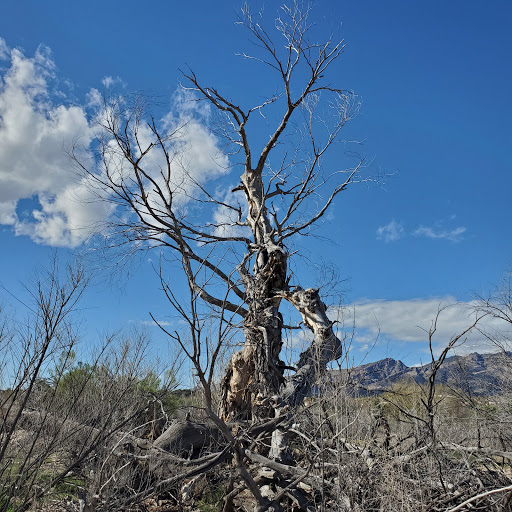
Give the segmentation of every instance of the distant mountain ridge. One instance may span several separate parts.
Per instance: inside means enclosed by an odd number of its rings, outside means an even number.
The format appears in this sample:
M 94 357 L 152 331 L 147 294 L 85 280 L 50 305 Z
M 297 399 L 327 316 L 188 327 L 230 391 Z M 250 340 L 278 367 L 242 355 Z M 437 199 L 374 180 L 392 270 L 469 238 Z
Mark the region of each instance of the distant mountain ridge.
M 455 387 L 467 393 L 482 396 L 491 396 L 512 390 L 512 352 L 505 352 L 482 354 L 475 352 L 465 356 L 456 356 L 447 357 L 436 376 L 436 383 Z M 376 394 L 389 390 L 394 384 L 404 381 L 413 381 L 419 384 L 427 383 L 431 370 L 431 363 L 422 366 L 408 367 L 403 362 L 390 358 L 386 358 L 375 362 L 366 364 L 347 370 L 342 370 L 340 375 L 348 384 L 356 394 Z

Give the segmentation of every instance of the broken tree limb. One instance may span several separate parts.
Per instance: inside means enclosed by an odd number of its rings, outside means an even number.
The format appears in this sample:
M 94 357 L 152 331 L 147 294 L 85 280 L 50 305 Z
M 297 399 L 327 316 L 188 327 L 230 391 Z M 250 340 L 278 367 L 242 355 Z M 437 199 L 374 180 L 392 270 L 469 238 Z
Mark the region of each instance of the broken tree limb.
M 442 448 L 471 453 L 477 453 L 488 456 L 501 457 L 507 459 L 512 460 L 512 452 L 502 451 L 489 448 L 473 446 L 465 446 L 450 442 L 440 442 L 439 444 Z
M 176 420 L 154 441 L 153 446 L 168 452 L 181 454 L 186 453 L 197 456 L 200 451 L 206 448 L 213 443 L 217 443 L 221 437 L 218 428 L 213 426 L 186 420 L 178 421 Z
M 312 386 L 316 381 L 318 376 L 325 371 L 328 363 L 339 358 L 342 354 L 342 343 L 333 330 L 333 324 L 327 316 L 327 308 L 320 298 L 318 289 L 309 288 L 305 290 L 299 287 L 292 291 L 279 294 L 295 307 L 301 315 L 304 323 L 314 334 L 314 339 L 310 346 L 300 356 L 296 373 L 287 380 L 286 385 L 280 395 L 284 405 L 296 406 L 309 394 Z
M 230 455 L 231 447 L 228 445 L 220 452 L 216 454 L 214 458 L 209 458 L 206 462 L 186 473 L 183 473 L 161 481 L 154 486 L 137 493 L 126 499 L 122 499 L 118 500 L 112 504 L 112 510 L 120 510 L 120 507 L 135 503 L 153 494 L 157 494 L 170 488 L 178 482 L 205 473 L 214 467 L 227 459 Z
M 503 492 L 512 491 L 512 485 L 504 487 L 487 491 L 474 496 L 460 504 L 455 507 L 448 509 L 447 512 L 457 512 L 465 508 L 473 502 L 479 499 L 495 494 Z

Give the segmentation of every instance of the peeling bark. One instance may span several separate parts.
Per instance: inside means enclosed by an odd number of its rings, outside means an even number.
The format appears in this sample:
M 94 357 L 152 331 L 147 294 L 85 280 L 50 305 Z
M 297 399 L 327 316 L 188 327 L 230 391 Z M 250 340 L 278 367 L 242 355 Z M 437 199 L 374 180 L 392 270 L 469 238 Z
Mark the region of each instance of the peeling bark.
M 286 385 L 280 394 L 285 405 L 292 406 L 298 405 L 309 393 L 318 376 L 325 371 L 328 363 L 342 356 L 342 343 L 333 331 L 333 323 L 329 319 L 326 312 L 327 308 L 320 298 L 318 289 L 309 288 L 307 289 L 297 288 L 292 292 L 283 292 L 282 296 L 292 304 L 300 313 L 306 326 L 314 333 L 314 339 L 310 346 L 300 356 L 296 373 L 287 380 Z
M 259 263 L 265 263 L 261 268 L 256 262 L 254 275 L 246 274 L 244 278 L 249 312 L 244 319 L 245 343 L 243 349 L 233 355 L 228 365 L 222 385 L 222 416 L 224 420 L 263 418 L 273 417 L 271 405 L 269 399 L 278 393 L 283 381 L 283 365 L 279 358 L 282 346 L 282 317 L 278 310 L 279 300 L 275 294 L 276 285 L 282 286 L 286 281 L 286 255 L 282 249 L 276 248 L 272 253 L 258 255 Z
M 327 308 L 320 298 L 318 289 L 309 288 L 305 290 L 299 287 L 292 291 L 278 291 L 266 290 L 270 298 L 252 302 L 244 327 L 246 341 L 242 350 L 234 354 L 228 366 L 222 388 L 223 392 L 222 415 L 225 420 L 273 417 L 286 407 L 298 406 L 310 392 L 312 386 L 326 369 L 327 363 L 340 357 L 342 352 L 342 343 L 333 331 L 333 324 L 326 315 Z M 301 315 L 304 323 L 314 333 L 314 339 L 310 346 L 301 355 L 294 374 L 285 380 L 279 356 L 282 345 L 282 318 L 275 304 L 277 298 L 283 298 L 295 306 Z M 276 445 L 285 445 L 284 441 L 275 439 Z M 271 303 L 273 304 L 258 310 L 257 306 Z M 271 401 L 277 399 L 279 405 L 278 409 Z
M 249 165 L 241 177 L 242 187 L 249 205 L 247 223 L 252 231 L 257 249 L 252 273 L 243 267 L 241 271 L 248 311 L 244 318 L 245 343 L 243 349 L 232 356 L 222 383 L 221 417 L 226 420 L 271 418 L 277 413 L 271 402 L 272 397 L 281 396 L 279 401 L 284 406 L 296 406 L 308 394 L 317 374 L 325 369 L 327 363 L 341 355 L 341 342 L 332 331 L 332 325 L 326 314 L 326 307 L 319 297 L 318 290 L 311 288 L 304 290 L 298 286 L 293 292 L 288 289 L 288 254 L 281 244 L 276 242 L 277 231 L 272 228 L 265 202 L 266 198 L 261 169 L 251 169 Z M 286 382 L 283 376 L 283 365 L 279 359 L 282 343 L 282 317 L 279 311 L 280 302 L 284 298 L 299 310 L 305 325 L 314 332 L 314 342 L 300 357 L 296 374 Z
M 278 393 L 283 381 L 283 371 L 279 356 L 282 346 L 282 317 L 278 310 L 281 299 L 275 291 L 287 290 L 287 265 L 288 255 L 282 246 L 275 243 L 274 236 L 275 232 L 270 223 L 265 201 L 265 190 L 262 178 L 262 168 L 251 169 L 249 158 L 245 171 L 241 177 L 242 189 L 245 194 L 248 205 L 247 222 L 252 231 L 256 248 L 255 261 L 251 274 L 247 269 L 242 269 L 242 276 L 249 313 L 244 318 L 244 326 L 245 343 L 243 349 L 232 356 L 222 383 L 222 394 L 221 417 L 225 420 L 265 418 L 273 417 L 271 404 L 268 399 Z
M 320 298 L 318 289 L 307 289 L 297 288 L 292 292 L 285 292 L 281 295 L 292 304 L 300 312 L 304 323 L 314 334 L 314 339 L 308 349 L 301 354 L 295 374 L 288 378 L 279 395 L 278 406 L 275 410 L 276 417 L 289 414 L 310 393 L 311 388 L 325 370 L 328 363 L 340 357 L 342 350 L 342 343 L 333 331 L 333 324 L 326 315 L 327 308 Z M 289 448 L 288 435 L 287 429 L 278 427 L 272 432 L 270 457 L 284 463 L 291 463 L 292 459 Z

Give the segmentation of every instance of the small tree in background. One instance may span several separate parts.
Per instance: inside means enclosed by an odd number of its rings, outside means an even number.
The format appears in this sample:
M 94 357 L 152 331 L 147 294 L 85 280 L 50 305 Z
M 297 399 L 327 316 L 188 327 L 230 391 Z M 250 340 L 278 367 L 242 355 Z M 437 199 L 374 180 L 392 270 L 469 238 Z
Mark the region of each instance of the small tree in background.
M 0 394 L 0 511 L 18 512 L 41 506 L 55 497 L 76 496 L 78 489 L 96 491 L 103 485 L 103 495 L 112 491 L 105 483 L 119 467 L 117 458 L 112 455 L 114 448 L 130 431 L 143 438 L 158 423 L 174 412 L 177 404 L 171 393 L 174 382 L 170 368 L 164 383 L 156 373 L 156 368 L 146 363 L 148 339 L 143 333 L 133 332 L 122 341 L 120 334 L 106 338 L 87 363 L 75 362 L 79 343 L 74 321 L 75 311 L 87 285 L 84 269 L 69 267 L 64 274 L 55 261 L 50 271 L 40 271 L 38 279 L 28 290 L 33 298 L 28 306 L 29 316 L 23 328 L 5 317 L 0 331 L 1 377 L 4 389 Z M 133 473 L 128 471 L 122 477 L 133 486 Z M 147 414 L 156 403 L 155 414 Z

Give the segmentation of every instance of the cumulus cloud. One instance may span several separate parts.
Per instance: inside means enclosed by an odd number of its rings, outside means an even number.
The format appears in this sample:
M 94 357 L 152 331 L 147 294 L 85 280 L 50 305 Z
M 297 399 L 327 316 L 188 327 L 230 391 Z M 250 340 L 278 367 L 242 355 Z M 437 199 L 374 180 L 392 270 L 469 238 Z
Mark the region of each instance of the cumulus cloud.
M 197 191 L 197 186 L 227 173 L 229 169 L 228 157 L 220 149 L 218 139 L 205 127 L 209 116 L 209 108 L 194 100 L 195 98 L 190 92 L 180 91 L 173 97 L 173 107 L 163 120 L 163 129 L 173 134 L 172 148 L 174 156 L 172 167 L 172 181 L 177 195 L 176 200 L 181 203 L 188 202 L 191 194 Z M 162 157 L 155 153 L 157 159 Z
M 108 76 L 103 78 L 102 83 L 106 89 L 112 86 L 115 82 L 114 78 L 110 77 L 112 76 Z
M 70 162 L 64 150 L 78 140 L 87 147 L 92 141 L 93 131 L 83 107 L 74 105 L 54 105 L 49 93 L 49 82 L 53 79 L 55 66 L 48 48 L 40 47 L 33 57 L 27 57 L 18 49 L 8 50 L 4 42 L 3 53 L 7 51 L 11 64 L 4 74 L 0 83 L 0 223 L 12 225 L 16 234 L 30 236 L 34 241 L 51 245 L 75 247 L 88 236 L 85 228 L 104 216 L 107 206 L 91 208 L 86 188 L 80 179 L 70 171 Z M 33 210 L 28 217 L 21 219 L 16 211 L 19 201 L 26 198 L 37 198 L 39 208 Z M 79 192 L 83 195 L 82 201 L 74 201 L 72 196 L 76 196 Z
M 36 242 L 53 246 L 77 247 L 95 232 L 92 228 L 107 220 L 113 207 L 98 199 L 98 190 L 91 186 L 90 178 L 74 174 L 67 150 L 78 142 L 83 160 L 94 161 L 91 150 L 98 135 L 98 121 L 104 113 L 103 98 L 97 89 L 91 89 L 87 95 L 83 105 L 62 104 L 63 95 L 56 93 L 51 86 L 55 75 L 55 66 L 49 49 L 41 46 L 32 57 L 25 56 L 21 50 L 8 48 L 4 40 L 0 38 L 0 58 L 10 60 L 10 65 L 0 71 L 0 224 L 11 225 L 16 235 L 26 235 Z M 176 133 L 172 143 L 175 202 L 184 206 L 197 185 L 225 173 L 229 162 L 219 149 L 217 139 L 207 130 L 202 122 L 206 110 L 182 95 L 177 95 L 172 111 L 163 119 L 163 130 Z M 162 152 L 152 151 L 144 158 L 150 173 L 159 179 L 161 169 L 165 167 Z M 138 131 L 142 143 L 154 141 L 154 135 L 146 125 Z M 123 166 L 115 149 L 111 144 L 111 162 L 122 176 Z M 19 212 L 20 201 L 31 199 L 31 211 Z M 106 77 L 102 83 L 107 88 L 119 82 L 119 78 Z M 92 167 L 93 172 L 101 173 L 106 169 Z
M 16 201 L 6 201 L 4 202 L 0 202 L 0 224 L 6 224 L 11 225 L 16 223 Z
M 381 339 L 386 342 L 395 341 L 425 344 L 423 348 L 428 348 L 428 331 L 432 327 L 438 311 L 441 311 L 437 323 L 437 328 L 433 338 L 434 349 L 437 353 L 446 346 L 449 341 L 472 325 L 476 317 L 475 308 L 477 304 L 473 302 L 457 302 L 452 296 L 443 298 L 417 299 L 390 301 L 382 300 L 371 300 L 355 303 L 343 309 L 342 314 L 346 325 L 355 325 L 355 341 L 366 346 Z M 491 317 L 487 317 L 481 320 L 479 329 L 474 329 L 468 336 L 464 344 L 455 349 L 458 354 L 477 351 L 482 352 L 496 351 L 496 346 L 492 345 L 487 338 L 481 331 L 504 332 L 510 331 L 511 326 L 500 320 Z M 341 312 L 335 308 L 331 308 L 330 313 L 332 319 Z
M 403 233 L 404 233 L 404 229 L 402 225 L 394 220 L 391 221 L 391 222 L 384 226 L 379 227 L 377 230 L 377 238 L 385 241 L 386 243 L 400 239 Z
M 463 239 L 463 234 L 467 231 L 466 227 L 461 226 L 450 230 L 436 227 L 419 226 L 413 233 L 416 236 L 425 237 L 433 239 L 444 239 L 452 241 L 459 241 Z
M 103 104 L 103 97 L 99 91 L 95 88 L 93 88 L 87 93 L 86 98 L 86 106 L 95 109 L 99 109 Z
M 130 126 L 134 154 L 139 157 L 138 166 L 144 170 L 143 182 L 146 192 L 147 202 L 153 211 L 167 211 L 160 192 L 169 189 L 164 195 L 172 195 L 173 209 L 181 215 L 190 217 L 199 215 L 200 204 L 191 200 L 201 196 L 203 187 L 207 181 L 213 180 L 229 171 L 228 157 L 221 151 L 218 140 L 206 127 L 205 108 L 197 103 L 189 93 L 181 92 L 174 96 L 171 111 L 162 119 L 159 129 L 161 140 L 165 141 L 167 155 L 162 151 L 159 140 L 150 126 L 146 123 Z M 133 169 L 120 153 L 118 145 L 112 139 L 103 149 L 104 158 L 102 173 L 108 173 L 108 180 L 120 188 L 130 186 L 129 183 L 136 183 L 132 175 Z M 153 217 L 143 204 L 138 204 L 138 214 L 151 226 L 157 230 L 164 227 L 157 218 Z M 115 110 L 104 115 L 116 115 Z M 154 147 L 149 151 L 145 150 Z

